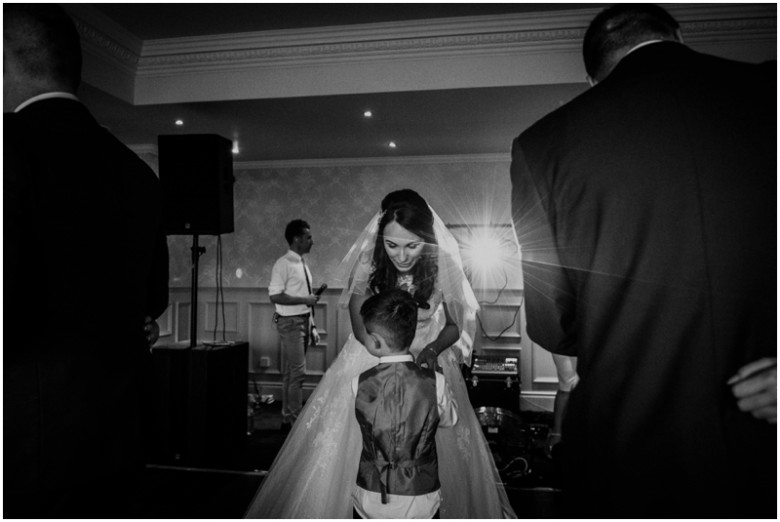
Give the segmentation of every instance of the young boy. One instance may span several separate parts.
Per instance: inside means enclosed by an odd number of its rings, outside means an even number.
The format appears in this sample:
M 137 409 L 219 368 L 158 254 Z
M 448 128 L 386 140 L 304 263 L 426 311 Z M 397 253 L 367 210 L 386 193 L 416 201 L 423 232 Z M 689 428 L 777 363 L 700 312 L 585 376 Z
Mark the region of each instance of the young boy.
M 363 445 L 353 498 L 356 518 L 438 518 L 438 509 L 441 501 L 435 435 L 438 427 L 452 427 L 457 421 L 457 406 L 442 374 L 418 366 L 408 350 L 415 336 L 418 303 L 404 290 L 393 290 L 372 296 L 365 301 L 360 311 L 368 336 L 365 344 L 368 352 L 380 358 L 377 366 L 364 372 L 352 381 L 356 416 L 361 429 Z

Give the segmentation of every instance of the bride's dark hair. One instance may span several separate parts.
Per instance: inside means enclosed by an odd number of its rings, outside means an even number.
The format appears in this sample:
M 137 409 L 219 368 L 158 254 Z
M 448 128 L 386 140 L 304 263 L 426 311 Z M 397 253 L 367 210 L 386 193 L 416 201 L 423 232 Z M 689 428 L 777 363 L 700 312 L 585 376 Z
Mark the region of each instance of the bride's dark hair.
M 384 249 L 384 230 L 387 225 L 394 221 L 407 230 L 421 237 L 424 241 L 423 252 L 411 271 L 416 289 L 414 296 L 420 303 L 427 303 L 433 292 L 438 271 L 437 256 L 437 242 L 435 234 L 433 213 L 424 198 L 411 189 L 402 189 L 388 194 L 382 201 L 380 218 L 373 256 L 373 270 L 368 282 L 370 289 L 376 293 L 397 287 L 398 272 Z

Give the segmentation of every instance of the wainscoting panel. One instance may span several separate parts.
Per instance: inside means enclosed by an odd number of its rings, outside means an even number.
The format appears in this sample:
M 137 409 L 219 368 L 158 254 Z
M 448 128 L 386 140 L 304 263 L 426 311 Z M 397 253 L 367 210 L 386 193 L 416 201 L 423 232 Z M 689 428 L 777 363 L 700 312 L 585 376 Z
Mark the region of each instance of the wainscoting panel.
M 232 334 L 231 338 L 239 334 L 238 319 L 239 303 L 234 301 L 232 302 L 220 302 L 219 307 L 216 301 L 205 301 L 205 315 L 204 328 L 207 334 L 211 333 L 211 337 L 206 336 L 206 340 L 214 339 L 215 331 L 216 331 L 216 341 L 222 340 L 223 329 L 227 339 L 228 334 Z
M 261 373 L 278 372 L 280 364 L 278 347 L 280 343 L 276 327 L 273 321 L 274 305 L 269 302 L 261 302 L 253 300 L 248 303 L 247 310 L 247 338 L 250 348 L 249 373 Z
M 533 387 L 537 389 L 543 389 L 556 390 L 558 381 L 555 367 L 553 362 L 551 353 L 533 342 L 531 352 L 532 353 Z
M 177 343 L 184 342 L 189 342 L 190 336 L 190 313 L 191 308 L 189 298 L 185 301 L 175 300 L 171 300 L 175 313 L 175 328 L 173 341 Z
M 504 352 L 506 356 L 518 355 L 522 347 L 523 334 L 520 330 L 520 303 L 511 296 L 506 299 L 507 302 L 482 304 L 477 316 L 477 342 L 475 342 L 475 350 L 479 353 Z
M 174 328 L 173 327 L 173 316 L 174 316 L 172 307 L 169 305 L 163 313 L 157 320 L 158 325 L 160 330 L 159 333 L 159 338 L 172 338 Z
M 530 341 L 525 333 L 525 313 L 522 290 L 505 290 L 487 302 L 483 302 L 479 311 L 474 353 L 505 356 L 520 356 L 521 406 L 525 409 L 541 409 L 551 411 L 557 383 L 554 365 L 550 353 Z M 249 345 L 248 364 L 248 391 L 252 393 L 271 394 L 281 398 L 281 347 L 273 318 L 274 306 L 269 300 L 266 288 L 224 288 L 225 340 L 247 341 Z M 348 308 L 338 306 L 341 289 L 330 289 L 325 291 L 315 309 L 315 318 L 321 341 L 307 350 L 307 375 L 304 385 L 304 396 L 309 395 L 337 356 L 351 333 L 351 326 Z M 172 288 L 170 294 L 170 306 L 158 321 L 161 328 L 160 344 L 189 343 L 190 288 Z M 215 320 L 220 322 L 216 340 L 222 340 L 222 309 L 217 307 L 213 288 L 201 288 L 198 297 L 198 343 L 213 340 Z

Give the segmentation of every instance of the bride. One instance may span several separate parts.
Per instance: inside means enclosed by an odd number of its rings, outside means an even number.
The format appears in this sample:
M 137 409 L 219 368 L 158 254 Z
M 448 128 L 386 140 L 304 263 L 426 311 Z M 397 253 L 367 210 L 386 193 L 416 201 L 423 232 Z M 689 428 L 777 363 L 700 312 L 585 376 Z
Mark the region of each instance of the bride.
M 345 287 L 338 304 L 349 307 L 353 333 L 307 402 L 246 513 L 246 518 L 352 518 L 352 500 L 361 449 L 361 435 L 355 416 L 350 384 L 352 378 L 378 363 L 361 344 L 367 334 L 358 313 L 367 296 L 387 288 L 398 287 L 410 292 L 421 304 L 416 335 L 410 351 L 421 365 L 440 366 L 459 406 L 459 421 L 453 429 L 439 430 L 436 435 L 442 498 L 440 518 L 515 518 L 481 427 L 471 406 L 460 368 L 461 363 L 469 363 L 478 305 L 462 269 L 456 241 L 424 199 L 413 190 L 405 189 L 388 194 L 382 202 L 381 209 L 358 238 L 340 266 L 339 276 Z

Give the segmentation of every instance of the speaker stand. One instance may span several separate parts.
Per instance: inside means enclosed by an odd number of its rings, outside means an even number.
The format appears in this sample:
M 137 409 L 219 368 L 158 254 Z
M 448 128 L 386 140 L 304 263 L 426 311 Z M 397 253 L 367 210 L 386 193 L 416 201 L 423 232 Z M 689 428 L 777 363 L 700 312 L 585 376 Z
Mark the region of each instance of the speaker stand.
M 196 233 L 193 237 L 193 245 L 191 248 L 192 267 L 191 272 L 191 302 L 190 325 L 190 348 L 194 348 L 197 344 L 197 312 L 198 292 L 197 288 L 198 278 L 198 269 L 199 257 L 206 251 L 205 247 L 198 247 L 198 236 Z

